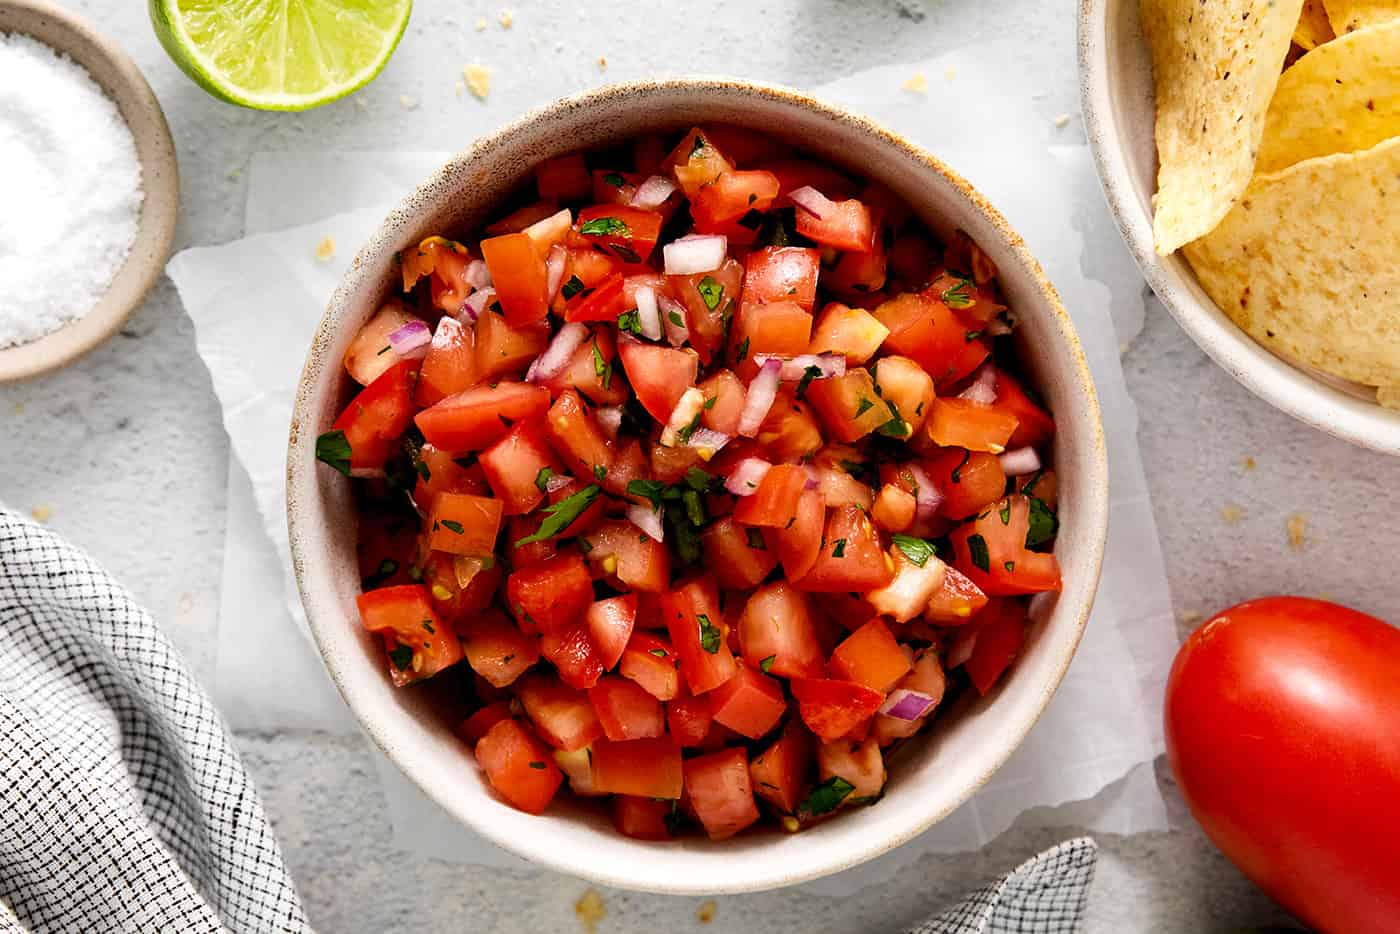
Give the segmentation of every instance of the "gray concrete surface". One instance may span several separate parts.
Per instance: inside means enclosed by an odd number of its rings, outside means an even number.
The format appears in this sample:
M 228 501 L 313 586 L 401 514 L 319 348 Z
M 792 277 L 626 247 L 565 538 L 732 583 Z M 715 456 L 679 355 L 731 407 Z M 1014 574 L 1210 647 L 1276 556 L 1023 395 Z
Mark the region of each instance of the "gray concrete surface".
M 164 103 L 177 142 L 184 180 L 179 245 L 221 242 L 240 234 L 244 185 L 240 171 L 255 150 L 453 148 L 534 103 L 610 79 L 677 73 L 730 73 L 809 86 L 870 65 L 919 61 L 972 38 L 1012 36 L 1026 52 L 1020 61 L 1046 88 L 1036 107 L 1046 116 L 1076 112 L 1072 3 L 1037 0 L 865 0 L 777 0 L 761 4 L 718 0 L 642 5 L 600 0 L 586 7 L 557 0 L 513 3 L 514 28 L 499 27 L 497 2 L 422 0 L 396 57 L 378 81 L 360 96 L 302 116 L 246 112 L 209 99 L 169 63 L 149 30 L 143 4 L 120 0 L 71 3 L 128 46 Z M 225 513 L 227 444 L 206 370 L 195 354 L 192 329 L 169 282 L 161 283 L 119 337 L 62 373 L 0 390 L 0 499 L 17 508 L 49 508 L 51 525 L 93 553 L 162 620 L 198 675 L 210 676 Z M 1382 616 L 1393 610 L 1400 584 L 1365 558 L 1378 542 L 1393 541 L 1389 504 L 1394 464 L 1306 429 L 1251 397 L 1205 357 L 1154 301 L 1146 328 L 1123 359 L 1141 413 L 1141 438 L 1175 598 L 1184 618 L 1271 591 L 1327 594 Z M 436 862 L 391 851 L 372 767 L 359 741 L 303 733 L 238 736 L 315 924 L 326 932 L 574 930 L 573 904 L 587 886 L 559 876 L 520 876 Z M 1103 852 L 1087 931 L 1225 932 L 1287 920 L 1212 848 L 1190 821 L 1159 764 L 1177 830 L 1131 837 L 1099 836 Z M 770 932 L 895 931 L 1072 832 L 1072 828 L 1028 830 L 1018 826 L 978 854 L 922 860 L 888 883 L 840 901 L 781 892 L 719 900 L 711 930 Z M 606 933 L 700 929 L 696 900 L 604 892 Z M 486 104 L 455 92 L 462 64 L 491 64 L 495 83 Z M 1284 523 L 1296 513 L 1307 518 L 1303 546 L 1290 546 Z

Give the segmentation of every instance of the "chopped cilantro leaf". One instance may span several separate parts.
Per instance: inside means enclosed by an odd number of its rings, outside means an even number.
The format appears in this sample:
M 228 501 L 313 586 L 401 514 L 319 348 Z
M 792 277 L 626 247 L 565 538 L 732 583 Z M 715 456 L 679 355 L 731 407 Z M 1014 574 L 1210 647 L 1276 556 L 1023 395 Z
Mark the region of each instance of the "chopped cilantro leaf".
M 681 494 L 681 500 L 685 510 L 686 516 L 692 524 L 698 527 L 704 524 L 706 517 L 699 493 L 692 489 L 686 489 Z
M 543 761 L 536 761 L 538 760 L 529 762 L 529 768 L 536 770 L 545 770 L 547 767 Z
M 711 621 L 706 614 L 698 614 L 697 619 L 700 630 L 700 645 L 704 652 L 717 655 L 721 640 L 721 632 Z
M 952 471 L 950 476 L 953 483 L 961 483 L 961 471 L 967 464 L 970 458 L 970 450 L 964 450 L 962 458 L 957 466 Z
M 1058 520 L 1056 515 L 1043 500 L 1037 497 L 1031 497 L 1030 502 L 1029 528 L 1026 539 L 1026 547 L 1032 548 L 1045 543 L 1054 537 L 1058 529 Z
M 617 320 L 617 326 L 620 332 L 626 332 L 641 335 L 642 332 L 639 312 L 635 309 L 622 313 Z
M 764 219 L 764 214 L 758 210 L 750 209 L 736 221 L 739 225 L 750 230 L 757 230 L 762 226 Z
M 750 346 L 750 340 L 747 336 L 737 348 L 736 363 L 742 363 L 748 355 Z
M 910 561 L 920 567 L 924 567 L 928 561 L 935 553 L 935 545 L 924 539 L 902 534 L 896 534 L 892 536 L 893 542 Z
M 976 286 L 971 279 L 961 278 L 955 285 L 943 291 L 941 296 L 944 304 L 953 309 L 967 309 L 972 307 L 975 302 L 974 290 Z
M 709 474 L 695 467 L 689 468 L 684 476 L 684 480 L 687 486 L 698 492 L 705 492 L 709 487 L 712 479 Z
M 630 238 L 632 234 L 629 226 L 618 218 L 609 216 L 595 218 L 585 221 L 579 228 L 580 233 L 585 235 L 602 236 L 614 235 Z
M 809 365 L 805 369 L 801 378 L 796 388 L 795 394 L 796 398 L 801 399 L 804 397 L 806 389 L 810 385 L 811 381 L 821 376 L 822 372 L 821 368 L 815 365 Z
M 604 358 L 595 337 L 593 343 L 592 354 L 595 374 L 601 382 L 605 391 L 609 389 L 612 376 L 612 364 Z
M 759 529 L 751 527 L 746 530 L 747 541 L 749 548 L 756 550 L 766 551 L 766 544 Z
M 1010 520 L 1011 508 L 1010 499 L 1003 501 L 1003 504 L 999 510 L 999 517 L 1003 525 L 1008 525 Z
M 546 540 L 561 534 L 596 500 L 601 491 L 598 485 L 590 485 L 556 503 L 544 508 L 545 517 L 537 531 L 533 534 L 514 543 L 517 548 L 525 544 Z
M 464 527 L 460 522 L 453 520 L 447 520 L 445 519 L 440 522 L 441 526 L 456 534 L 460 535 L 464 533 Z
M 640 263 L 641 259 L 640 255 L 630 247 L 623 244 L 615 243 L 609 245 L 612 251 L 620 258 L 629 263 Z
M 969 343 L 977 339 L 982 336 L 984 332 L 981 330 L 970 330 L 965 332 L 965 342 Z
M 866 397 L 862 396 L 859 401 L 858 407 L 856 413 L 856 417 L 858 417 L 870 409 L 874 407 L 874 403 Z
M 601 464 L 596 464 L 593 468 L 593 473 L 597 481 L 602 482 L 606 476 L 608 471 L 607 467 Z
M 654 648 L 649 650 L 648 649 L 649 654 L 664 659 L 667 655 L 666 650 L 659 648 Z
M 678 311 L 674 310 L 670 310 L 667 314 L 669 320 L 675 327 L 685 327 L 685 321 Z
M 1003 565 L 1005 569 L 1008 573 L 1014 573 L 1015 567 L 1015 561 L 1006 561 Z
M 701 134 L 697 133 L 694 138 L 692 148 L 687 159 L 693 159 L 697 153 L 706 147 L 706 142 L 704 138 Z
M 351 447 L 343 430 L 333 430 L 320 435 L 317 439 L 315 447 L 315 455 L 317 459 L 327 464 L 346 476 L 350 476 L 350 467 L 352 454 Z
M 799 807 L 800 812 L 815 816 L 833 812 L 854 790 L 854 785 L 839 776 L 833 776 L 815 787 Z
M 380 563 L 375 572 L 362 579 L 362 590 L 369 590 L 375 588 L 394 575 L 399 570 L 399 564 L 395 559 L 385 558 Z
M 724 294 L 724 287 L 711 276 L 707 275 L 696 286 L 697 291 L 701 297 L 707 309 L 712 311 L 717 308 Z
M 431 634 L 435 634 L 436 630 L 431 621 L 432 620 L 424 619 L 421 624 L 424 629 Z
M 625 183 L 625 179 L 621 174 L 614 172 L 610 172 L 603 175 L 603 181 L 610 186 L 621 188 Z
M 776 655 L 771 655 L 761 660 L 759 665 L 760 669 L 763 673 L 769 673 L 776 659 Z
M 566 301 L 585 290 L 585 285 L 579 277 L 575 275 L 565 282 L 561 288 L 561 294 Z
M 832 556 L 836 558 L 840 558 L 844 557 L 847 540 L 844 538 L 841 539 L 837 539 L 832 550 Z
M 376 356 L 382 355 L 392 349 L 391 345 L 386 345 L 376 352 Z
M 967 542 L 970 559 L 974 565 L 984 572 L 989 572 L 989 555 L 987 543 L 982 535 L 978 534 L 969 535 Z
M 691 437 L 700 424 L 702 413 L 697 413 L 689 424 L 683 427 L 677 431 L 677 438 L 683 444 L 688 443 Z
M 399 645 L 388 652 L 389 657 L 392 662 L 399 671 L 405 671 L 412 663 L 414 651 L 409 647 L 405 645 Z
M 548 482 L 555 474 L 551 467 L 541 467 L 536 476 L 534 483 L 538 490 L 543 493 L 547 491 Z
M 644 498 L 650 501 L 655 508 L 661 508 L 663 504 L 663 497 L 667 490 L 667 485 L 659 481 L 643 479 L 636 479 L 629 481 L 625 491 L 630 495 Z

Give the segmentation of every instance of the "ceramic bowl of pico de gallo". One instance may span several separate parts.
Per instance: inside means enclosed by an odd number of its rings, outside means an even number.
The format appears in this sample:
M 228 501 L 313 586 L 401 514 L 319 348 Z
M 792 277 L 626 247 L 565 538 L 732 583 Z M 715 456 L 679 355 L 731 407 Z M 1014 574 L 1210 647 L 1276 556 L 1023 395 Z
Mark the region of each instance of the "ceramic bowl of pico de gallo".
M 793 884 L 847 869 L 910 840 L 959 806 L 1007 760 L 1050 701 L 1078 646 L 1098 583 L 1107 523 L 1107 464 L 1096 396 L 1073 325 L 1035 259 L 992 206 L 934 157 L 862 117 L 783 88 L 715 78 L 608 86 L 543 108 L 474 143 L 403 201 L 359 253 L 321 320 L 299 385 L 288 452 L 288 512 L 293 559 L 305 609 L 328 670 L 362 725 L 400 769 L 466 828 L 543 866 L 618 887 L 683 894 L 751 891 Z

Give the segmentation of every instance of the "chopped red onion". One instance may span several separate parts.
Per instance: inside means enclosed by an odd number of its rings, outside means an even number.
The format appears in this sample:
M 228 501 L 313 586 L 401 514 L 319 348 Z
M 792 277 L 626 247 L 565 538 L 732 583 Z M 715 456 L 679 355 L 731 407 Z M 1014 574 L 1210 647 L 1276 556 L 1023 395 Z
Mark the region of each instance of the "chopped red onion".
M 661 294 L 656 296 L 660 314 L 668 341 L 672 346 L 677 347 L 684 345 L 689 339 L 689 333 L 686 315 L 686 308 L 678 302 L 665 295 Z
M 776 399 L 782 367 L 781 361 L 770 358 L 761 365 L 758 373 L 751 382 L 748 388 L 738 427 L 738 434 L 752 438 L 758 431 Z
M 526 382 L 538 382 L 551 379 L 563 370 L 575 352 L 588 337 L 588 328 L 579 322 L 570 322 L 560 328 L 545 351 L 532 364 L 526 376 Z
M 1002 453 L 999 457 L 999 461 L 1005 476 L 1014 477 L 1033 473 L 1041 468 L 1042 464 L 1039 456 L 1034 447 L 1026 446 Z
M 937 704 L 938 700 L 926 694 L 906 689 L 897 689 L 892 691 L 879 708 L 879 713 L 902 720 L 909 721 L 917 720 L 924 716 Z
M 704 394 L 697 388 L 691 387 L 686 389 L 674 408 L 660 437 L 660 443 L 667 447 L 675 447 L 682 443 L 680 433 L 690 427 L 703 411 L 705 400 Z
M 546 493 L 552 494 L 568 486 L 573 482 L 573 478 L 564 474 L 555 474 L 546 479 Z
M 720 235 L 691 234 L 681 238 L 663 247 L 664 266 L 666 275 L 686 275 L 710 272 L 719 268 L 727 256 L 727 237 Z
M 625 517 L 640 530 L 655 541 L 660 542 L 664 541 L 664 529 L 660 511 L 646 504 L 631 504 L 626 508 Z
M 388 334 L 388 342 L 394 353 L 403 359 L 418 359 L 425 355 L 432 338 L 432 332 L 424 322 L 418 319 L 414 319 Z
M 906 467 L 916 482 L 916 517 L 921 520 L 927 521 L 935 516 L 944 499 L 944 495 L 936 486 L 921 465 L 917 463 L 909 463 Z
M 760 366 L 770 359 L 777 360 L 781 363 L 780 379 L 786 381 L 799 381 L 805 378 L 809 368 L 814 367 L 820 371 L 813 379 L 837 377 L 844 375 L 846 368 L 846 357 L 842 354 L 824 353 L 822 354 L 806 354 L 790 357 L 762 354 L 755 355 L 754 359 Z
M 746 496 L 754 493 L 772 465 L 768 461 L 755 457 L 747 457 L 740 461 L 731 472 L 726 481 L 726 490 L 738 496 Z
M 996 402 L 996 370 L 991 364 L 983 364 L 977 372 L 974 381 L 963 392 L 959 394 L 959 398 L 983 405 L 990 405 Z
M 547 283 L 547 291 L 548 301 L 553 301 L 561 288 L 566 267 L 568 255 L 566 248 L 559 244 L 554 244 L 550 249 L 546 259 Z
M 662 328 L 656 292 L 651 286 L 641 286 L 636 291 L 635 296 L 642 335 L 651 340 L 659 340 L 662 335 Z
M 481 289 L 494 284 L 486 263 L 480 259 L 474 259 L 467 266 L 464 272 L 464 280 L 475 289 Z
M 702 451 L 702 459 L 707 460 L 730 442 L 732 436 L 704 427 L 700 427 L 694 430 L 685 445 Z
M 822 219 L 835 205 L 821 193 L 811 186 L 804 186 L 788 193 L 788 199 L 795 205 L 818 219 Z
M 493 287 L 488 286 L 472 293 L 463 303 L 460 313 L 465 315 L 469 321 L 475 322 L 495 298 L 496 292 Z
M 655 175 L 646 179 L 638 188 L 631 201 L 631 206 L 648 210 L 653 210 L 660 206 L 668 200 L 676 190 L 677 186 L 672 180 L 663 176 Z
M 615 440 L 619 434 L 624 410 L 619 406 L 608 406 L 597 409 L 594 414 L 599 425 L 609 437 Z
M 543 250 L 544 247 L 560 243 L 568 234 L 572 226 L 573 220 L 571 212 L 566 208 L 561 210 L 526 227 L 523 232 L 530 238 L 538 250 Z
M 811 490 L 818 489 L 821 484 L 821 477 L 817 469 L 810 464 L 804 464 L 804 471 L 807 477 L 805 485 L 805 490 Z

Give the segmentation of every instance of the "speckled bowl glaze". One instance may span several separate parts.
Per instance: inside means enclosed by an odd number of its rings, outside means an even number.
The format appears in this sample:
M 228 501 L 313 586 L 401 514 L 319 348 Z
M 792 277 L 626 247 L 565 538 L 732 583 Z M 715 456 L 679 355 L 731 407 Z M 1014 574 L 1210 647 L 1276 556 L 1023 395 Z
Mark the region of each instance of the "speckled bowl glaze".
M 1078 45 L 1081 103 L 1089 139 L 1105 194 L 1122 234 L 1149 284 L 1185 331 L 1211 357 L 1245 387 L 1270 404 L 1309 425 L 1350 442 L 1389 454 L 1400 454 L 1400 412 L 1379 406 L 1374 388 L 1342 380 L 1271 353 L 1237 326 L 1205 293 L 1182 254 L 1159 257 L 1153 249 L 1151 200 L 1155 189 L 1157 162 L 1154 138 L 1155 105 L 1149 52 L 1141 31 L 1138 0 L 1080 0 Z
M 0 350 L 0 384 L 31 377 L 62 367 L 96 347 L 118 330 L 160 277 L 173 244 L 179 203 L 178 172 L 175 149 L 162 109 L 137 65 L 119 45 L 102 35 L 88 21 L 46 0 L 0 0 L 0 33 L 19 33 L 35 38 L 82 65 L 116 105 L 132 133 L 142 172 L 144 195 L 136 237 L 128 257 L 99 302 L 86 315 L 37 340 Z
M 726 80 L 693 79 L 611 86 L 554 103 L 494 132 L 448 163 L 396 209 L 358 255 L 332 298 L 309 353 L 295 405 L 288 460 L 288 512 L 294 566 L 307 614 L 327 667 L 351 708 L 380 747 L 412 780 L 463 824 L 506 849 L 552 869 L 617 887 L 680 894 L 743 892 L 794 884 L 855 866 L 911 839 L 960 805 L 1005 762 L 1036 721 L 1059 684 L 1081 638 L 1096 588 L 1106 532 L 1107 466 L 1097 399 L 1074 328 L 1041 268 L 996 210 L 936 159 L 866 119 L 785 89 Z M 1029 643 L 1005 682 L 988 698 L 967 699 L 930 732 L 902 748 L 891 764 L 888 792 L 878 806 L 855 810 L 794 836 L 767 830 L 721 842 L 690 838 L 663 845 L 632 840 L 617 834 L 605 815 L 566 805 L 537 818 L 512 809 L 492 795 L 467 748 L 435 714 L 427 692 L 392 688 L 381 649 L 358 624 L 354 600 L 360 589 L 354 551 L 355 529 L 348 481 L 314 461 L 315 438 L 328 429 L 348 395 L 341 359 L 358 326 L 372 314 L 397 275 L 391 256 L 435 232 L 476 230 L 539 160 L 661 129 L 677 129 L 720 120 L 763 130 L 860 175 L 877 178 L 902 195 L 931 226 L 946 234 L 957 226 L 969 232 L 999 266 L 1004 292 L 1021 319 L 1020 346 L 1059 426 L 1054 455 L 1060 479 L 1063 524 L 1056 549 L 1064 570 L 1064 592 L 1037 604 Z

